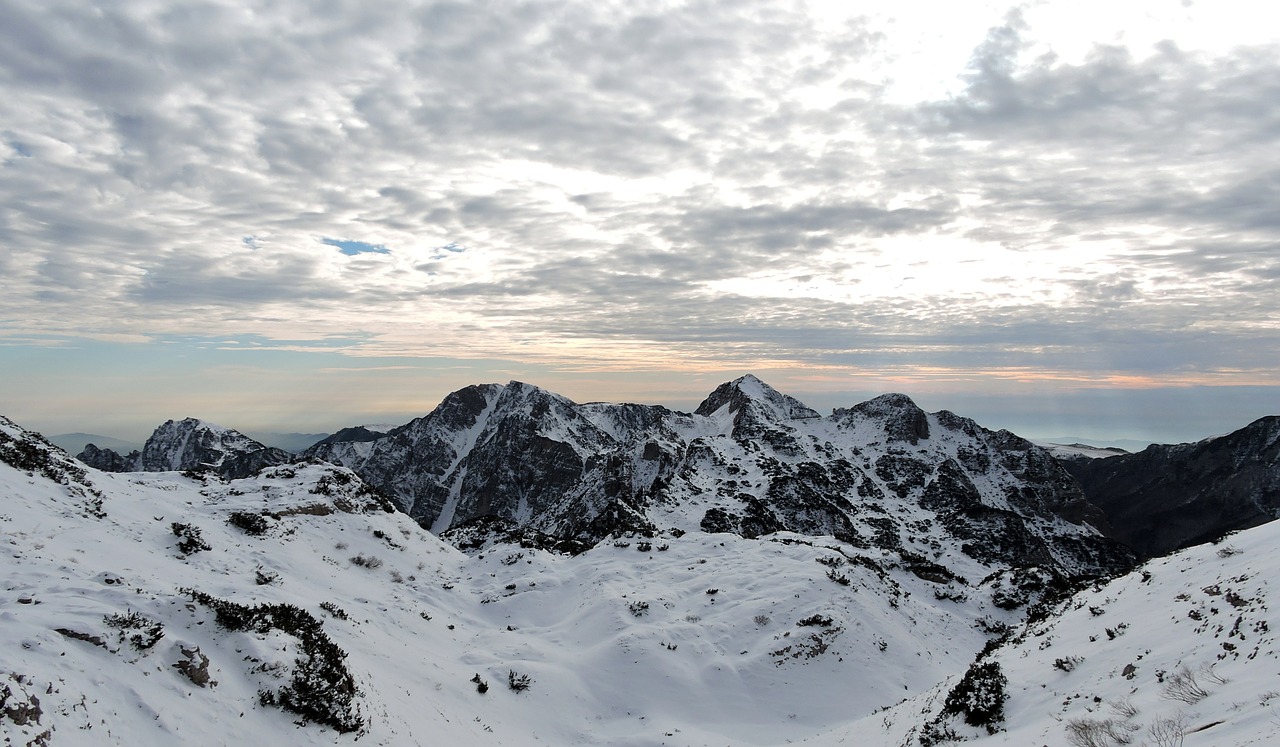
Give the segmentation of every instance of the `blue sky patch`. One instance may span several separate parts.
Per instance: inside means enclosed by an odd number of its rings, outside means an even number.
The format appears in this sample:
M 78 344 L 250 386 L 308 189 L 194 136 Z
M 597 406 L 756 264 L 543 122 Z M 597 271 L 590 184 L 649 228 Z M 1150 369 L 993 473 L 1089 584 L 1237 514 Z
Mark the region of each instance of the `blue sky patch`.
M 384 245 L 351 240 L 335 239 L 326 237 L 321 239 L 322 243 L 332 246 L 337 247 L 342 254 L 349 256 L 354 256 L 366 253 L 389 254 L 391 250 Z

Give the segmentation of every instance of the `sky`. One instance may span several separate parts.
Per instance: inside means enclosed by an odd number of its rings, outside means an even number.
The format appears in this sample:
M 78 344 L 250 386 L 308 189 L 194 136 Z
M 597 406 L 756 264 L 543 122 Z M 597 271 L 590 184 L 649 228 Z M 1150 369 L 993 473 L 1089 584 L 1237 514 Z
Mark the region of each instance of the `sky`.
M 691 409 L 719 383 L 749 372 L 822 411 L 891 391 L 1030 437 L 1187 441 L 1233 430 L 1280 408 L 1280 9 L 1247 2 L 817 2 L 731 1 L 211 2 L 0 0 L 0 413 L 46 434 L 81 431 L 141 440 L 164 419 L 195 416 L 244 430 L 325 432 L 356 423 L 399 423 L 428 412 L 447 392 L 475 382 L 524 380 L 580 401 L 638 401 Z

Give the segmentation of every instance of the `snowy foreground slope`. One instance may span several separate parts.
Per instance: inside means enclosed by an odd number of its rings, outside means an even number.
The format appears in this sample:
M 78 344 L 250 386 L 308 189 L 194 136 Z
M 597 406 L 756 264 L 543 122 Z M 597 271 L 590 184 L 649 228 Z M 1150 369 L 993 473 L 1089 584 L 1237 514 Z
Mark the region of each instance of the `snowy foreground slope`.
M 995 625 L 1018 617 L 991 604 L 990 596 L 944 576 L 928 582 L 882 551 L 858 554 L 828 538 L 779 535 L 762 539 L 703 533 L 609 542 L 572 558 L 509 544 L 462 554 L 392 510 L 349 471 L 324 464 L 285 465 L 232 482 L 176 472 L 113 474 L 86 469 L 34 435 L 0 419 L 4 594 L 0 599 L 0 723 L 11 744 L 285 743 L 440 744 L 777 744 L 821 732 L 931 686 L 966 662 L 987 640 L 976 619 Z M 961 556 L 975 584 L 987 568 Z
M 802 744 L 894 747 L 918 744 L 928 722 L 936 720 L 935 734 L 948 732 L 977 744 L 1109 746 L 1127 744 L 1167 747 L 1218 747 L 1280 744 L 1280 656 L 1270 598 L 1280 571 L 1280 523 L 1274 522 L 1153 561 L 1129 574 L 1081 592 L 1047 611 L 1045 618 L 1026 627 L 980 662 L 996 664 L 1007 680 L 1001 720 L 992 720 L 991 729 L 968 725 L 963 713 L 939 716 L 949 693 L 961 681 L 960 671 L 929 692 Z
M 1009 679 L 1005 716 L 993 737 L 953 716 L 938 723 L 960 735 L 1020 745 L 1068 744 L 1065 728 L 1075 720 L 1120 719 L 1109 708 L 1126 696 L 1137 709 L 1133 743 L 1156 744 L 1148 725 L 1166 717 L 1189 730 L 1223 722 L 1185 737 L 1187 745 L 1264 744 L 1276 736 L 1280 681 L 1273 639 L 1265 623 L 1275 530 L 1272 524 L 1163 561 L 1077 597 L 1024 633 L 1027 612 L 1059 580 L 1050 570 L 1016 570 L 941 542 L 929 559 L 907 550 L 783 532 L 755 537 L 693 531 L 613 539 L 572 557 L 494 541 L 482 531 L 464 554 L 423 529 L 344 468 L 318 463 L 279 465 L 242 480 L 179 472 L 105 473 L 86 468 L 38 437 L 0 417 L 0 575 L 0 728 L 9 744 L 321 744 L 648 745 L 913 744 L 979 652 L 1002 633 L 1017 639 L 992 655 Z M 1184 663 L 1209 694 L 1194 704 L 1169 700 L 1163 689 Z

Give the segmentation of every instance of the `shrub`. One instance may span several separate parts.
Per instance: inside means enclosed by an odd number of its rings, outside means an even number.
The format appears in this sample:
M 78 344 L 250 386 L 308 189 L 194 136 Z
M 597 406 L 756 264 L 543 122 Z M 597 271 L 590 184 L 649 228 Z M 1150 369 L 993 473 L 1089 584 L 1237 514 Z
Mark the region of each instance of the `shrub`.
M 1136 716 L 1139 710 L 1128 697 L 1123 697 L 1109 703 L 1112 712 L 1121 717 L 1127 719 Z
M 991 661 L 971 665 L 959 683 L 948 694 L 942 711 L 943 715 L 961 715 L 966 723 L 972 726 L 985 727 L 990 734 L 996 733 L 998 726 L 1004 719 L 1003 708 L 1008 696 L 1005 690 L 1008 681 L 998 662 Z
M 244 511 L 235 511 L 229 515 L 227 522 L 250 536 L 263 536 L 268 530 L 270 525 L 265 516 L 259 513 Z
M 921 727 L 918 737 L 921 747 L 931 747 L 946 742 L 958 741 L 962 738 L 948 725 L 943 722 L 940 717 L 928 722 Z
M 320 608 L 324 610 L 337 619 L 344 620 L 348 620 L 348 614 L 341 608 L 329 601 L 324 601 L 319 604 Z
M 1148 732 L 1156 747 L 1183 747 L 1186 731 L 1186 717 L 1180 712 L 1174 716 L 1158 718 L 1148 727 Z
M 263 635 L 275 628 L 297 638 L 303 655 L 295 659 L 292 676 L 288 684 L 275 691 L 264 689 L 259 691 L 259 700 L 264 705 L 274 705 L 310 720 L 329 726 L 342 733 L 357 731 L 365 725 L 357 701 L 359 693 L 353 677 L 344 664 L 347 654 L 324 634 L 322 623 L 305 610 L 290 604 L 264 604 L 248 606 L 217 598 L 193 589 L 182 589 L 195 601 L 213 610 L 218 625 L 230 631 L 252 631 Z
M 482 679 L 479 673 L 476 673 L 474 677 L 470 681 L 476 684 L 476 689 L 478 693 L 483 694 L 487 692 L 489 688 L 488 682 Z
M 755 616 L 753 620 L 757 626 L 763 627 L 767 626 L 771 623 L 771 619 L 768 616 L 761 614 Z
M 807 626 L 828 627 L 832 625 L 833 621 L 832 617 L 827 617 L 816 613 L 809 617 L 800 620 L 795 624 L 802 627 Z
M 1098 720 L 1086 719 L 1073 719 L 1066 724 L 1067 742 L 1074 747 L 1109 747 L 1131 743 L 1130 733 L 1139 727 L 1112 719 Z
M 1208 691 L 1199 684 L 1196 674 L 1184 665 L 1177 671 L 1168 675 L 1165 681 L 1163 691 L 1164 697 L 1190 704 L 1194 704 L 1209 695 Z
M 211 546 L 203 539 L 201 530 L 193 525 L 184 523 L 174 522 L 170 525 L 172 533 L 181 539 L 178 545 L 179 551 L 185 555 L 189 555 L 201 551 L 211 550 Z
M 1055 668 L 1068 673 L 1073 671 L 1079 663 L 1083 661 L 1083 657 L 1073 656 L 1056 659 L 1053 665 Z
M 641 617 L 647 613 L 649 609 L 649 604 L 645 601 L 636 600 L 629 603 L 628 608 L 632 615 L 636 617 Z
M 515 692 L 520 692 L 528 690 L 533 681 L 528 674 L 518 674 L 513 670 L 509 670 L 508 679 L 508 685 L 511 690 Z
M 383 566 L 383 561 L 375 556 L 366 556 L 358 554 L 349 559 L 351 563 L 358 566 L 370 569 L 375 569 Z
M 842 573 L 840 573 L 833 568 L 832 568 L 827 571 L 827 577 L 838 584 L 844 586 L 849 586 L 851 582 L 849 578 Z
M 135 611 L 127 614 L 118 613 L 104 616 L 103 623 L 119 630 L 119 636 L 122 641 L 126 639 L 140 652 L 152 648 L 164 635 L 163 627 L 161 623 L 154 621 Z M 130 631 L 135 631 L 130 636 Z

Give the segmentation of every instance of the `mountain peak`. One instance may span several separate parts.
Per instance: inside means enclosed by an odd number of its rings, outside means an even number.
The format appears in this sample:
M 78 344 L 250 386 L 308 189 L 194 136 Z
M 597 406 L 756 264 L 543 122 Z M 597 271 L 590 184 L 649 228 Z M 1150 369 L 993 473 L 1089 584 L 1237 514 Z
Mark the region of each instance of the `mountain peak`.
M 909 396 L 899 393 L 885 393 L 847 409 L 838 409 L 833 412 L 833 418 L 840 422 L 847 422 L 856 419 L 879 421 L 883 426 L 887 437 L 892 441 L 898 441 L 916 444 L 922 439 L 928 439 L 930 434 L 928 416 Z
M 757 418 L 761 416 L 768 420 L 779 421 L 819 418 L 820 414 L 793 397 L 783 394 L 752 374 L 748 374 L 720 385 L 699 405 L 694 414 L 709 416 L 727 407 L 726 412 L 737 415 L 744 409 L 752 410 Z
M 268 447 L 236 430 L 191 417 L 178 421 L 168 420 L 156 428 L 141 450 L 122 456 L 110 449 L 101 449 L 90 443 L 77 457 L 84 463 L 101 470 L 117 472 L 132 471 L 158 472 L 197 469 L 210 469 L 228 477 L 243 477 L 254 473 L 261 467 L 289 462 L 291 455 L 284 450 Z

